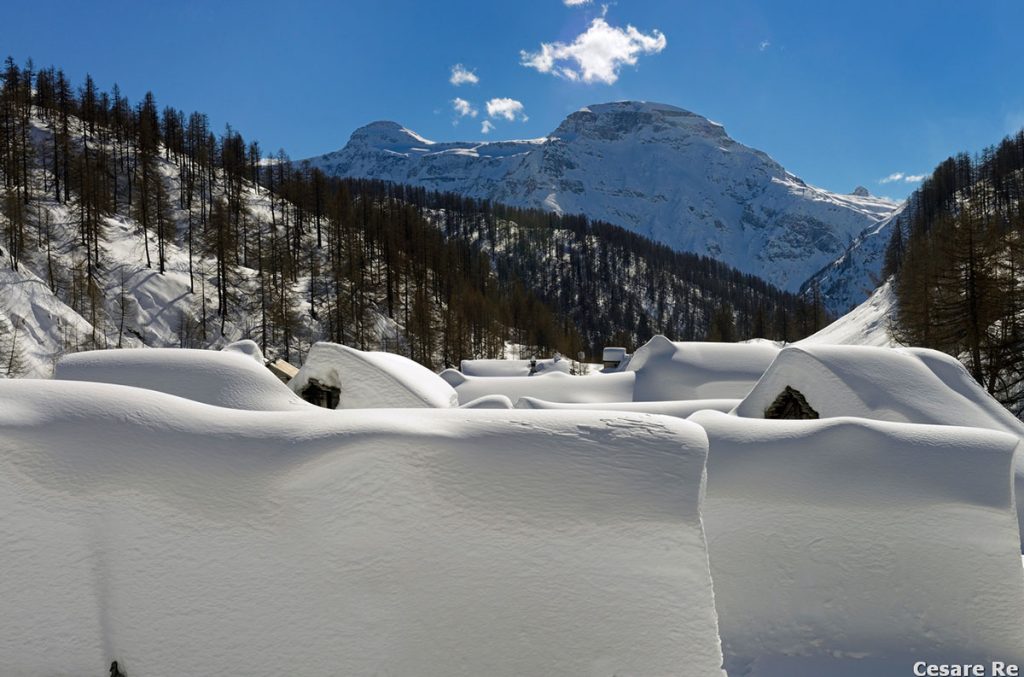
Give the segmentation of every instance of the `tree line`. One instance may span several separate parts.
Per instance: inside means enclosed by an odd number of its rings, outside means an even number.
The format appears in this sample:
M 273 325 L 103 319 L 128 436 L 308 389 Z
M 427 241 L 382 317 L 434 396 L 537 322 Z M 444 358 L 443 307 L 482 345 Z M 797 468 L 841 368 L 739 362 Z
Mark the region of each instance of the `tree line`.
M 734 341 L 757 336 L 791 342 L 814 332 L 831 321 L 818 294 L 805 299 L 782 291 L 758 277 L 741 272 L 710 257 L 678 251 L 617 226 L 574 215 L 559 215 L 543 210 L 512 207 L 458 195 L 372 181 L 339 179 L 355 194 L 388 195 L 428 215 L 438 215 L 436 220 L 447 239 L 471 243 L 470 253 L 487 255 L 501 279 L 513 280 L 531 290 L 575 327 L 588 350 L 610 343 L 634 348 L 657 332 L 682 340 Z
M 973 156 L 963 152 L 942 162 L 909 199 L 906 211 L 892 227 L 882 275 L 893 278 L 898 307 L 892 334 L 903 343 L 937 349 L 958 357 L 981 385 L 1018 415 L 1024 413 L 1024 255 L 1024 130 Z

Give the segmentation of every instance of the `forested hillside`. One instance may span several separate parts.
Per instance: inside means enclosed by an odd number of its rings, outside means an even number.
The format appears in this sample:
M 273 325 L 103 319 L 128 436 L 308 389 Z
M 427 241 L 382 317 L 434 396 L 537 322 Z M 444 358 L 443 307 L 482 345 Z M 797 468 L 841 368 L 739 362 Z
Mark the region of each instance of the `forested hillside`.
M 938 349 L 959 357 L 977 380 L 1019 416 L 1024 409 L 1024 238 L 1024 130 L 973 157 L 964 152 L 941 163 L 910 199 L 904 214 L 893 226 L 882 274 L 895 276 L 895 290 L 899 306 L 893 333 L 901 342 Z
M 421 250 L 416 238 L 441 236 L 449 246 L 459 244 L 468 267 L 473 258 L 480 260 L 479 266 L 493 271 L 504 298 L 512 301 L 511 315 L 500 316 L 501 322 L 512 329 L 509 339 L 518 344 L 582 349 L 592 355 L 608 342 L 636 346 L 657 332 L 687 340 L 738 340 L 757 336 L 794 341 L 824 326 L 830 320 L 818 299 L 805 302 L 761 280 L 707 257 L 678 252 L 621 228 L 579 216 L 558 216 L 546 211 L 515 208 L 452 194 L 374 181 L 326 179 L 317 170 L 296 173 L 297 184 L 282 193 L 293 203 L 315 208 L 318 181 L 344 195 L 355 196 L 359 205 L 394 204 L 410 210 L 423 230 L 404 228 L 405 240 L 383 244 L 404 252 Z M 543 321 L 530 325 L 530 296 L 542 301 L 564 325 L 569 343 L 558 344 L 559 327 Z M 461 289 L 453 302 L 473 301 L 471 290 Z M 363 222 L 372 223 L 373 214 L 364 214 Z
M 299 362 L 311 343 L 323 339 L 404 353 L 433 368 L 465 358 L 500 356 L 511 343 L 526 352 L 596 353 L 608 341 L 632 346 L 659 331 L 678 338 L 738 339 L 753 336 L 793 340 L 820 327 L 827 320 L 821 308 L 707 258 L 679 254 L 616 227 L 380 183 L 329 179 L 317 170 L 292 164 L 283 152 L 268 160 L 259 145 L 229 127 L 215 134 L 206 116 L 158 106 L 152 93 L 133 105 L 116 88 L 102 92 L 89 77 L 77 88 L 59 70 L 22 67 L 7 59 L 0 91 L 0 169 L 4 299 L 0 303 L 0 374 L 35 373 L 62 351 L 136 345 L 216 346 L 242 337 L 255 339 L 268 354 Z

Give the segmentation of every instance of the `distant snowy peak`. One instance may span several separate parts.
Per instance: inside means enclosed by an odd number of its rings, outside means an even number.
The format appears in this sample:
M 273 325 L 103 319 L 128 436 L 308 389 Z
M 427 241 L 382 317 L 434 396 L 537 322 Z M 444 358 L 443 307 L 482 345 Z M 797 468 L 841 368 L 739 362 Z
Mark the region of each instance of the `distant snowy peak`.
M 425 150 L 435 144 L 393 121 L 376 121 L 356 130 L 350 138 L 349 145 L 359 147 L 381 149 L 402 153 L 408 152 L 414 149 L 419 150 Z
M 723 126 L 695 113 L 669 105 L 631 101 L 623 101 L 589 106 L 569 115 L 550 136 L 565 140 L 581 137 L 593 139 L 610 140 L 639 135 L 656 136 L 697 136 L 734 143 L 726 134 Z
M 375 122 L 357 130 L 343 149 L 308 161 L 329 175 L 379 179 L 484 198 L 517 206 L 575 213 L 616 224 L 680 250 L 708 255 L 795 292 L 812 274 L 839 257 L 856 237 L 888 216 L 897 205 L 859 190 L 849 195 L 838 195 L 808 185 L 764 153 L 731 139 L 722 125 L 682 108 L 652 102 L 624 101 L 591 105 L 569 115 L 549 136 L 532 140 L 488 142 L 433 142 L 394 122 Z

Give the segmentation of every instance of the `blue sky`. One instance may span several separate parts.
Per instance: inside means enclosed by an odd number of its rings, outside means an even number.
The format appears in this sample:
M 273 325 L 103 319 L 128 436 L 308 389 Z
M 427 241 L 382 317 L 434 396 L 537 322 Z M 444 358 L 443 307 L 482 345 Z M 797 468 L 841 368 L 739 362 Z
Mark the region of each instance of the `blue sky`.
M 928 174 L 938 161 L 959 150 L 976 151 L 1024 125 L 1024 70 L 1020 66 L 1020 28 L 1024 23 L 1024 3 L 1019 1 L 953 2 L 947 0 L 874 2 L 716 0 L 712 2 L 623 0 L 566 6 L 566 0 L 297 2 L 56 2 L 8 4 L 0 28 L 0 52 L 21 62 L 31 56 L 38 65 L 60 65 L 78 83 L 87 71 L 105 88 L 116 82 L 134 100 L 153 89 L 159 104 L 206 112 L 219 130 L 228 122 L 271 152 L 283 148 L 295 159 L 340 148 L 354 129 L 376 119 L 393 119 L 434 140 L 539 137 L 553 130 L 565 115 L 589 103 L 626 99 L 644 99 L 679 105 L 722 123 L 734 139 L 763 150 L 810 183 L 845 193 L 861 183 L 875 193 L 902 198 L 917 184 L 904 178 L 882 183 L 885 176 Z M 454 65 L 461 64 L 478 79 L 455 86 L 450 82 Z M 458 97 L 477 112 L 460 117 L 452 106 Z M 485 135 L 481 130 L 486 119 L 494 127 Z

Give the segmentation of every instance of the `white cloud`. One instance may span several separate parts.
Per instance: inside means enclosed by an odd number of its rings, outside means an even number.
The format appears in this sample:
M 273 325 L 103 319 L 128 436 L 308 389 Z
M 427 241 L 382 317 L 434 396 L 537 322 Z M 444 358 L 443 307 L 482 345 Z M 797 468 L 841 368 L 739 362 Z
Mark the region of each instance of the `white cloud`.
M 467 69 L 461 64 L 457 64 L 451 67 L 451 74 L 449 81 L 452 85 L 457 86 L 464 84 L 478 84 L 480 78 L 472 71 Z
M 911 183 L 917 183 L 923 180 L 926 176 L 925 174 L 909 175 L 902 172 L 895 172 L 880 180 L 879 183 L 884 184 L 900 182 Z
M 481 134 L 487 134 L 494 129 L 494 125 L 488 120 L 483 120 L 481 127 Z
M 517 119 L 524 121 L 528 119 L 524 112 L 524 107 L 522 103 L 516 100 L 509 98 L 493 98 L 486 102 L 487 113 L 489 117 L 494 118 L 500 117 L 512 122 Z
M 592 0 L 563 0 L 565 5 L 571 7 L 584 5 L 589 4 Z
M 588 83 L 597 82 L 612 84 L 618 79 L 619 71 L 623 65 L 635 65 L 640 55 L 658 53 L 665 48 L 667 41 L 663 33 L 655 29 L 649 34 L 644 34 L 629 24 L 625 29 L 609 25 L 604 18 L 595 18 L 585 32 L 577 36 L 573 42 L 568 44 L 560 42 L 542 43 L 538 52 L 520 51 L 521 65 L 573 81 L 581 80 Z
M 771 45 L 770 41 L 766 39 L 759 43 L 759 51 L 764 51 L 768 49 Z
M 454 110 L 459 117 L 470 117 L 475 118 L 478 113 L 477 109 L 468 101 L 461 98 L 457 97 L 451 101 Z

